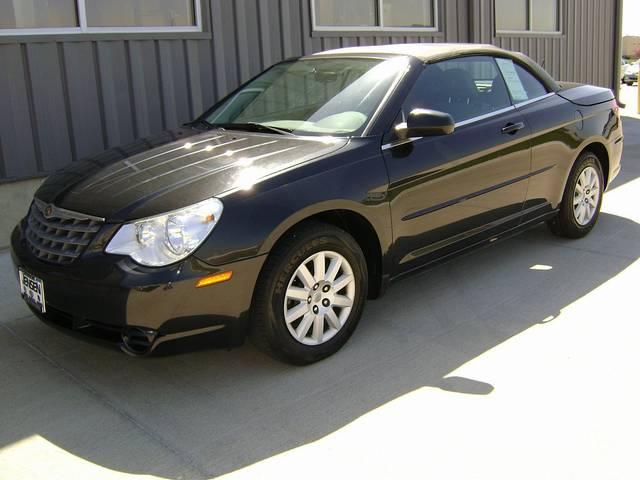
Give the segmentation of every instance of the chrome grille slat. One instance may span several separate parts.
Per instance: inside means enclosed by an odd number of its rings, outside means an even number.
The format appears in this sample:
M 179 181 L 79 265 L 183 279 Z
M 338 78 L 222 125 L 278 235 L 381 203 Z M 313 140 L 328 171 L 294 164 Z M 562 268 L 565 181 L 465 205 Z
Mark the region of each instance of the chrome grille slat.
M 40 210 L 40 209 L 34 202 L 34 208 L 31 209 L 31 214 L 36 217 L 39 223 L 48 227 L 56 229 L 63 229 L 69 231 L 87 233 L 94 233 L 98 231 L 102 223 L 94 222 L 98 225 L 69 224 L 59 223 L 50 219 L 46 219 Z M 72 218 L 67 218 L 62 221 L 77 221 Z
M 89 239 L 84 238 L 86 234 L 83 234 L 79 236 L 72 237 L 69 235 L 75 231 L 71 231 L 65 232 L 60 229 L 56 229 L 55 234 L 51 234 L 46 231 L 41 229 L 33 218 L 30 216 L 28 220 L 30 228 L 35 231 L 41 239 L 50 241 L 54 242 L 58 242 L 71 241 L 76 244 L 85 246 L 89 244 Z M 63 235 L 65 236 L 63 240 Z
M 99 218 L 68 211 L 54 207 L 46 219 L 44 212 L 48 205 L 36 199 L 31 206 L 26 225 L 26 237 L 27 243 L 34 255 L 43 260 L 51 263 L 64 264 L 70 263 L 82 254 L 104 222 Z

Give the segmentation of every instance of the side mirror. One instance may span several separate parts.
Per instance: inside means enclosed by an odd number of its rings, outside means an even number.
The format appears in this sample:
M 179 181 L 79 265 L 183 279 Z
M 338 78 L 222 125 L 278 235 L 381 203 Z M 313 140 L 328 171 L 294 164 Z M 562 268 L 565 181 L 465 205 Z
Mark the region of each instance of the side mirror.
M 445 135 L 451 134 L 455 128 L 455 123 L 452 117 L 447 113 L 434 110 L 417 108 L 411 111 L 405 123 L 398 124 L 395 128 L 397 136 L 401 139 L 405 139 L 413 137 L 419 137 Z

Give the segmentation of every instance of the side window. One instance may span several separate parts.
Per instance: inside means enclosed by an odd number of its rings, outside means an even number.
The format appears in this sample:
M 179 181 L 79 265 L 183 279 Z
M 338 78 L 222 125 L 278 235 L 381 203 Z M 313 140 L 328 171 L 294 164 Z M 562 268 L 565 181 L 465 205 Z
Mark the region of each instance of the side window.
M 509 59 L 497 58 L 496 61 L 504 78 L 514 103 L 518 103 L 537 98 L 546 94 L 547 90 L 543 84 L 532 74 L 526 69 Z
M 505 84 L 492 57 L 482 56 L 471 56 L 453 59 L 427 65 L 404 102 L 402 112 L 404 118 L 413 108 L 426 108 L 445 112 L 450 114 L 457 123 L 466 120 L 502 109 L 511 105 Z

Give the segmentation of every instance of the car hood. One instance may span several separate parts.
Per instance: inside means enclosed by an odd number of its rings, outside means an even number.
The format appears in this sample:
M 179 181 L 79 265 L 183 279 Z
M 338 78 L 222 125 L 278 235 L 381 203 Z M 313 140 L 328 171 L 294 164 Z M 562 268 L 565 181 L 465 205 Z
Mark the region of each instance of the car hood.
M 124 221 L 158 214 L 192 204 L 209 197 L 222 195 L 240 189 L 245 189 L 265 178 L 335 151 L 347 143 L 347 139 L 316 137 L 301 137 L 251 133 L 226 130 L 214 130 L 202 132 L 185 128 L 163 132 L 159 135 L 138 140 L 128 145 L 110 149 L 94 157 L 74 163 L 50 176 L 35 194 L 37 198 L 65 209 L 101 217 L 113 221 Z

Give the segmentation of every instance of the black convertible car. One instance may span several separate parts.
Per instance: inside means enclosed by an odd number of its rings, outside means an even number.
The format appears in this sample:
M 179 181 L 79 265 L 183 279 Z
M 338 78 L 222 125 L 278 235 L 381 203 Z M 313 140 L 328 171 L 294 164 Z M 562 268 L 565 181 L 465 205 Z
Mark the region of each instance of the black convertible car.
M 221 329 L 235 345 L 249 333 L 261 349 L 297 365 L 316 361 L 337 351 L 354 331 L 367 298 L 380 296 L 389 282 L 417 269 L 545 221 L 554 234 L 574 238 L 587 235 L 598 219 L 603 192 L 619 171 L 623 137 L 617 103 L 609 89 L 555 81 L 539 66 L 524 55 L 484 45 L 410 44 L 339 49 L 279 63 L 237 89 L 193 122 L 76 163 L 50 176 L 37 192 L 27 215 L 12 234 L 12 251 L 22 294 L 34 312 L 45 321 L 79 332 L 119 336 L 123 350 L 133 355 L 146 355 L 163 341 Z

